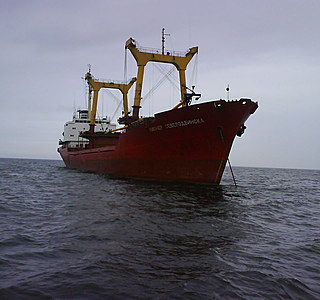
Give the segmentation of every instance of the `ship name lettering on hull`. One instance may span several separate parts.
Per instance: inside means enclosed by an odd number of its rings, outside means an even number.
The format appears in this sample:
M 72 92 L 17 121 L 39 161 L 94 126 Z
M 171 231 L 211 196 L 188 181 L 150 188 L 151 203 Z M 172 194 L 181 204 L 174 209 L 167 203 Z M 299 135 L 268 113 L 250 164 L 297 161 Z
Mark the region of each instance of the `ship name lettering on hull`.
M 149 131 L 153 132 L 163 130 L 164 128 L 167 129 L 171 129 L 173 128 L 186 126 L 191 125 L 195 125 L 199 124 L 204 123 L 204 120 L 201 118 L 196 118 L 196 119 L 181 121 L 171 123 L 163 124 L 165 125 L 160 125 L 152 127 L 149 128 Z

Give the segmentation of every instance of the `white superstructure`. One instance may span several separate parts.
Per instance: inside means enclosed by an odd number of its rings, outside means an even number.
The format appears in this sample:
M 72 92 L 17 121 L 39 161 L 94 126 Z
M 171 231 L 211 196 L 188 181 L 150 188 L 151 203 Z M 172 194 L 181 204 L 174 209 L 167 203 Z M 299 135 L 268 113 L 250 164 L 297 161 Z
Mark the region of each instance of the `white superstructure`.
M 64 126 L 63 139 L 60 143 L 63 144 L 67 143 L 69 148 L 86 147 L 84 146 L 90 142 L 86 139 L 79 136 L 81 132 L 88 131 L 89 129 L 90 120 L 88 114 L 88 110 L 78 110 L 73 116 L 73 120 L 66 122 Z M 112 124 L 106 117 L 102 119 L 97 119 L 95 122 L 95 132 L 105 132 L 116 129 L 116 124 Z

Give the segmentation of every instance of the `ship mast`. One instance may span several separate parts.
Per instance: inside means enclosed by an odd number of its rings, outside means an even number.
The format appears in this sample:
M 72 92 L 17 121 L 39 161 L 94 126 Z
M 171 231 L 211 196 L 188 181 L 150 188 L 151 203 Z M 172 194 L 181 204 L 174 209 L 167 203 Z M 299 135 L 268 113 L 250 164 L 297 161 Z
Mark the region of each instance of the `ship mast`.
M 187 92 L 185 72 L 188 64 L 193 57 L 198 51 L 198 47 L 193 47 L 189 49 L 187 53 L 182 53 L 169 51 L 164 55 L 164 40 L 165 34 L 163 29 L 163 36 L 162 51 L 160 55 L 159 50 L 149 49 L 143 48 L 145 49 L 138 48 L 135 40 L 131 38 L 127 40 L 125 47 L 130 50 L 136 61 L 138 67 L 136 87 L 134 99 L 133 112 L 133 120 L 139 119 L 139 113 L 141 101 L 142 86 L 143 82 L 144 70 L 145 67 L 148 62 L 156 62 L 173 64 L 179 72 L 181 100 L 174 108 L 178 108 L 180 106 L 186 106 L 189 104 L 184 100 Z
M 165 28 L 162 28 L 162 53 L 164 56 L 165 50 L 165 36 L 170 36 L 170 34 L 166 33 L 165 32 Z
M 88 111 L 88 115 L 90 119 L 91 112 L 92 96 L 92 91 L 93 91 L 91 86 L 92 85 L 88 84 L 88 106 L 87 104 Z M 92 65 L 88 64 L 88 73 L 86 74 L 90 74 L 91 72 L 91 66 Z

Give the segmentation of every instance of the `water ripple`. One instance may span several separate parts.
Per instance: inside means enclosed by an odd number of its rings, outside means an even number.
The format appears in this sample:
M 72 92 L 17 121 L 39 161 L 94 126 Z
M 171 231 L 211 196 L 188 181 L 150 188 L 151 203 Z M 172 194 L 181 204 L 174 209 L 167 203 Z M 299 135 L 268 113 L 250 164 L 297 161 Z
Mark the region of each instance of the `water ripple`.
M 246 168 L 235 168 L 235 173 L 238 178 L 238 188 L 233 187 L 232 178 L 227 170 L 220 187 L 173 184 L 116 179 L 67 169 L 58 161 L 0 159 L 0 292 L 0 299 L 69 299 L 276 299 L 320 299 L 318 261 L 320 252 L 319 227 L 319 171 Z

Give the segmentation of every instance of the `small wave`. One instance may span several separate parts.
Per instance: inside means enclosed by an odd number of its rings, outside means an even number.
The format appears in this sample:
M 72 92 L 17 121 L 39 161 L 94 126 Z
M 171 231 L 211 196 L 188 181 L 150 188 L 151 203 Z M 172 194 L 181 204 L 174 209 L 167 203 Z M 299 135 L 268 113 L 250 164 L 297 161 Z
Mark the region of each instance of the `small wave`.
M 19 299 L 23 300 L 36 299 L 51 299 L 53 298 L 49 295 L 39 290 L 35 289 L 31 289 L 27 286 L 23 288 L 24 287 L 18 286 L 10 286 L 6 288 L 0 288 L 0 298 L 3 299 Z
M 25 248 L 27 245 L 31 245 L 35 243 L 36 241 L 35 239 L 30 236 L 23 234 L 16 234 L 8 238 L 4 239 L 1 240 L 1 246 L 4 247 L 14 247 L 20 245 L 24 246 Z

